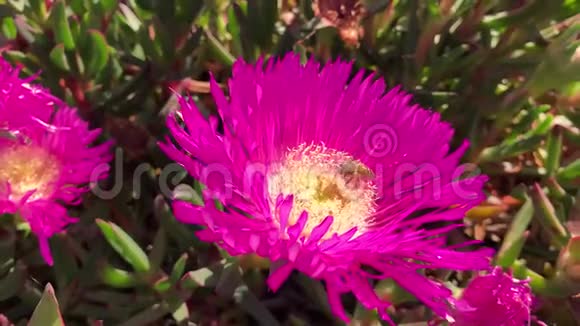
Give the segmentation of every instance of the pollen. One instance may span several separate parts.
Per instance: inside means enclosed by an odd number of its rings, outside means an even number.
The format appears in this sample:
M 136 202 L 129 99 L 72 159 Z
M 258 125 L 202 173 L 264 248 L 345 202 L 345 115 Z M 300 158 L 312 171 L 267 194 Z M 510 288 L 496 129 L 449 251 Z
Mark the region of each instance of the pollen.
M 308 221 L 302 234 L 307 235 L 328 216 L 332 216 L 334 220 L 330 230 L 322 238 L 328 238 L 335 233 L 342 234 L 357 226 L 357 234 L 363 232 L 366 226 L 367 218 L 375 212 L 376 188 L 372 171 L 362 163 L 347 153 L 335 150 L 322 145 L 308 145 L 304 144 L 288 151 L 285 157 L 280 164 L 268 178 L 268 188 L 272 203 L 281 194 L 294 196 L 294 203 L 289 219 L 290 224 L 295 223 L 300 215 L 305 210 L 308 214 Z
M 19 200 L 30 191 L 34 191 L 30 198 L 31 200 L 49 197 L 54 191 L 54 186 L 59 174 L 59 165 L 56 159 L 52 155 L 42 148 L 28 145 L 16 145 L 0 148 L 0 179 L 1 183 L 8 182 L 11 190 L 10 198 L 13 200 Z

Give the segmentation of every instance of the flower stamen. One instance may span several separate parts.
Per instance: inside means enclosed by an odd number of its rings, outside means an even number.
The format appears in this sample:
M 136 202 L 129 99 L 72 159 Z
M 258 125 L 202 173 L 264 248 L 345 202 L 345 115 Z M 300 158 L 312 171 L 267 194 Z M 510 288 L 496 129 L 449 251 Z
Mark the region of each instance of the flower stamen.
M 11 191 L 11 199 L 16 200 L 20 199 L 30 191 L 35 190 L 29 199 L 36 199 L 50 196 L 54 190 L 53 186 L 56 181 L 59 174 L 58 163 L 52 155 L 42 148 L 34 146 L 22 145 L 17 145 L 0 148 L 0 181 L 9 183 Z
M 268 180 L 270 199 L 273 203 L 279 194 L 294 195 L 294 204 L 289 220 L 290 224 L 294 224 L 302 212 L 307 210 L 309 218 L 303 232 L 306 236 L 328 216 L 333 216 L 334 220 L 330 230 L 323 238 L 327 238 L 336 233 L 341 234 L 357 226 L 357 234 L 363 232 L 366 226 L 366 219 L 375 212 L 376 187 L 372 179 L 374 175 L 370 169 L 347 153 L 335 150 L 322 145 L 309 145 L 303 144 L 293 149 L 289 150 L 284 159 L 269 175 Z

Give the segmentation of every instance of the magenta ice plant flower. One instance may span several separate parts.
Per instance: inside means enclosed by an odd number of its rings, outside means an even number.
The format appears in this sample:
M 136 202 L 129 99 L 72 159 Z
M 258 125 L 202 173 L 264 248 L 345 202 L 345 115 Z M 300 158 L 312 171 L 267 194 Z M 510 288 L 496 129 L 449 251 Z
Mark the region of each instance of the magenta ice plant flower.
M 92 145 L 101 133 L 99 129 L 89 130 L 88 124 L 79 117 L 76 109 L 67 107 L 62 101 L 50 94 L 48 90 L 32 83 L 33 78 L 23 79 L 19 77 L 20 70 L 1 60 L 0 66 L 0 214 L 15 214 L 29 223 L 31 231 L 38 237 L 41 254 L 49 265 L 53 264 L 48 241 L 52 235 L 63 230 L 68 224 L 76 222 L 75 218 L 69 216 L 65 206 L 79 204 L 82 194 L 88 191 L 90 182 L 106 176 L 108 168 L 107 162 L 111 159 L 110 143 Z
M 500 267 L 496 267 L 491 273 L 475 277 L 464 290 L 460 298 L 455 304 L 456 309 L 453 315 L 455 322 L 451 325 L 460 326 L 486 326 L 490 325 L 505 326 L 517 326 L 526 325 L 532 320 L 531 313 L 531 309 L 533 302 L 533 298 L 531 289 L 527 280 L 520 280 L 513 278 L 511 274 L 503 272 Z
M 450 154 L 451 126 L 440 120 L 440 115 L 410 104 L 410 96 L 395 88 L 386 93 L 383 81 L 359 72 L 349 81 L 353 64 L 337 61 L 321 67 L 314 60 L 302 65 L 298 56 L 291 54 L 277 61 L 273 60 L 252 65 L 240 60 L 234 64 L 228 100 L 215 80 L 211 79 L 211 92 L 217 103 L 219 117 L 204 118 L 191 98 L 180 98 L 181 109 L 167 120 L 172 137 L 159 146 L 205 186 L 203 207 L 179 199 L 173 202 L 174 215 L 181 222 L 205 226 L 196 236 L 205 241 L 217 243 L 233 256 L 255 254 L 277 263 L 268 280 L 269 288 L 277 290 L 294 269 L 325 282 L 329 302 L 335 314 L 346 321 L 348 317 L 341 303 L 341 294 L 352 292 L 366 308 L 377 309 L 384 319 L 390 320 L 385 310 L 391 304 L 374 293 L 372 281 L 390 277 L 441 316 L 449 316 L 451 291 L 421 272 L 426 269 L 472 270 L 488 268 L 490 251 L 465 252 L 446 245 L 445 233 L 461 224 L 464 213 L 483 199 L 482 186 L 486 180 L 485 176 L 460 177 L 465 169 L 457 164 L 467 147 L 466 142 Z

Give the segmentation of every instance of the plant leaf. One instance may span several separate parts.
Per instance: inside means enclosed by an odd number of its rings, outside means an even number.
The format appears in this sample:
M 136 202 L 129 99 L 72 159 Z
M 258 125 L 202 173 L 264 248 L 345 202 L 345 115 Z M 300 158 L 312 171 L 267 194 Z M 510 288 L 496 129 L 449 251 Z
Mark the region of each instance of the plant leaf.
M 103 34 L 96 30 L 89 30 L 86 39 L 88 43 L 87 46 L 86 59 L 86 68 L 85 72 L 87 76 L 94 76 L 98 74 L 102 69 L 104 69 L 109 59 L 110 53 L 109 47 Z
M 40 301 L 36 307 L 30 320 L 28 324 L 30 326 L 54 326 L 65 325 L 61 314 L 59 309 L 59 305 L 55 296 L 54 290 L 49 282 L 46 286 L 43 294 Z
M 56 42 L 64 44 L 65 49 L 69 50 L 73 50 L 75 47 L 75 42 L 71 31 L 66 12 L 66 3 L 62 0 L 56 0 L 53 4 L 51 10 L 53 29 L 55 34 Z
M 70 67 L 67 56 L 65 50 L 64 44 L 57 44 L 51 51 L 49 54 L 49 57 L 52 63 L 60 69 L 64 71 L 70 71 Z
M 496 258 L 496 264 L 503 267 L 509 267 L 516 261 L 522 249 L 528 234 L 526 230 L 534 214 L 534 207 L 530 198 L 526 196 L 526 200 L 524 204 L 516 214 L 504 239 Z
M 140 247 L 126 232 L 116 225 L 116 224 L 99 219 L 96 222 L 108 242 L 119 255 L 132 265 L 136 272 L 146 272 L 150 270 L 150 263 L 147 256 Z

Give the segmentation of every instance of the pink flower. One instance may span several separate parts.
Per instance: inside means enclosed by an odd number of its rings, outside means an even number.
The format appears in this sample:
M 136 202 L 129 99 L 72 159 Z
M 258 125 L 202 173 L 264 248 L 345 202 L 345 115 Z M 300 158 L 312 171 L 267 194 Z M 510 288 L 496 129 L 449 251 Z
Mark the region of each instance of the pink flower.
M 68 107 L 42 87 L 30 83 L 32 79 L 22 79 L 18 76 L 20 71 L 3 60 L 0 63 L 0 163 L 0 214 L 7 213 L 17 214 L 30 224 L 31 229 L 39 239 L 39 244 L 42 255 L 50 266 L 53 262 L 48 242 L 52 235 L 63 230 L 68 224 L 76 222 L 75 218 L 69 216 L 64 205 L 76 205 L 81 201 L 80 196 L 88 190 L 88 184 L 92 177 L 96 179 L 105 177 L 108 167 L 107 162 L 111 159 L 110 143 L 91 146 L 100 134 L 100 130 L 89 130 L 87 123 L 80 119 L 76 110 Z M 92 176 L 98 165 L 100 169 Z
M 496 267 L 490 274 L 485 275 L 474 278 L 463 292 L 461 297 L 456 304 L 456 311 L 453 315 L 455 319 L 453 325 L 460 326 L 485 326 L 489 325 L 506 326 L 516 326 L 525 325 L 532 319 L 531 314 L 531 309 L 533 297 L 528 282 L 515 279 L 509 274 L 503 272 L 500 267 Z
M 230 98 L 229 102 L 213 79 L 210 86 L 223 124 L 223 133 L 216 117 L 204 118 L 191 99 L 180 98 L 181 110 L 167 120 L 175 144 L 169 140 L 159 146 L 206 186 L 203 193 L 204 207 L 178 200 L 173 203 L 174 214 L 181 222 L 206 226 L 196 234 L 201 240 L 217 243 L 232 255 L 256 254 L 277 263 L 268 280 L 271 289 L 277 290 L 294 269 L 326 282 L 329 301 L 334 312 L 346 321 L 348 317 L 341 303 L 340 295 L 351 291 L 366 308 L 378 310 L 384 319 L 390 320 L 385 310 L 391 304 L 375 294 L 371 281 L 390 277 L 441 316 L 448 316 L 451 291 L 418 271 L 426 269 L 446 268 L 455 270 L 484 269 L 489 267 L 489 251 L 462 252 L 446 246 L 445 233 L 459 225 L 436 224 L 428 230 L 423 226 L 440 222 L 461 222 L 465 212 L 483 199 L 482 186 L 487 177 L 477 176 L 459 180 L 458 160 L 467 148 L 467 142 L 449 155 L 449 144 L 454 130 L 436 114 L 410 104 L 410 97 L 396 88 L 384 95 L 385 84 L 359 71 L 348 84 L 352 63 L 338 62 L 327 64 L 322 70 L 314 60 L 302 65 L 296 55 L 289 55 L 279 61 L 259 62 L 254 66 L 238 60 L 233 67 L 233 78 L 229 81 Z

